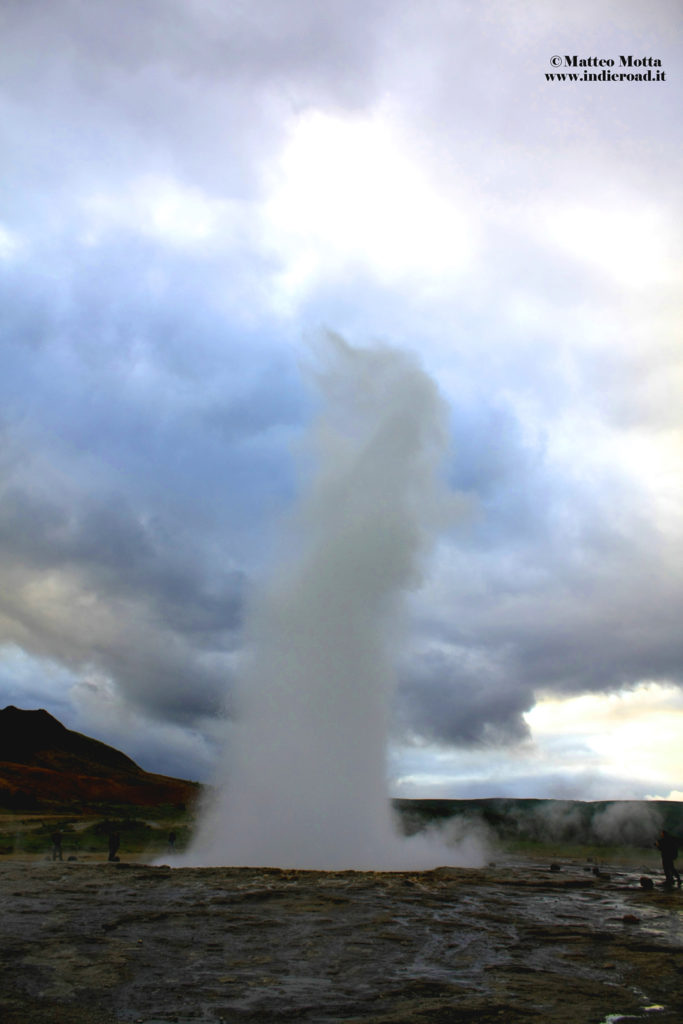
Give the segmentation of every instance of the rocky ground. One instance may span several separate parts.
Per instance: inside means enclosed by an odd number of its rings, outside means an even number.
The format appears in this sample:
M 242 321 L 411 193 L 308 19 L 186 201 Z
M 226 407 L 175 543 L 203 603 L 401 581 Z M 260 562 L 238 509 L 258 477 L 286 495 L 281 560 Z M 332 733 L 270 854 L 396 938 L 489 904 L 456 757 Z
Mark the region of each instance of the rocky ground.
M 683 896 L 680 890 L 641 889 L 638 870 L 603 869 L 599 877 L 583 864 L 501 864 L 480 870 L 444 868 L 422 873 L 322 872 L 219 868 L 205 869 L 155 867 L 132 863 L 21 861 L 0 862 L 1 931 L 0 936 L 0 1019 L 6 1024 L 90 1024 L 184 1022 L 284 1022 L 394 1024 L 530 1024 L 614 1024 L 617 1020 L 672 1024 L 683 1019 Z

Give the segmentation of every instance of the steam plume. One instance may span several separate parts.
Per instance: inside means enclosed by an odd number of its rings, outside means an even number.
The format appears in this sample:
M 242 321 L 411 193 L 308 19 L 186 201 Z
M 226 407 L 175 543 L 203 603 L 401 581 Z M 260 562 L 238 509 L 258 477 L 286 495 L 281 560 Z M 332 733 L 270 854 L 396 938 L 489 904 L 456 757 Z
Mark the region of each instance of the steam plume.
M 444 408 L 433 382 L 408 355 L 386 348 L 355 350 L 335 335 L 326 336 L 314 376 L 323 409 L 310 434 L 314 471 L 309 490 L 287 527 L 287 554 L 252 610 L 250 637 L 253 654 L 241 682 L 241 713 L 212 806 L 203 818 L 190 859 L 191 863 L 312 868 L 416 867 L 416 847 L 395 835 L 386 788 L 386 717 L 393 676 L 391 647 L 400 626 L 402 593 L 419 582 L 420 568 L 431 538 L 440 501 L 436 470 L 445 446 Z

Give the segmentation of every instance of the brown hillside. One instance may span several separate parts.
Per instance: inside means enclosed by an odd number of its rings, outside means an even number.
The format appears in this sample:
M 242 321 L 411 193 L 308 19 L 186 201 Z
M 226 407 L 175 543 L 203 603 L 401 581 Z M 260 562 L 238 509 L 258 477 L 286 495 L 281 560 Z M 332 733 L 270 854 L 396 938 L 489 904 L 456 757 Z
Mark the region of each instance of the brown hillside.
M 45 710 L 29 711 L 10 706 L 0 712 L 0 807 L 21 809 L 70 807 L 107 803 L 150 807 L 161 804 L 187 805 L 194 802 L 199 792 L 199 784 L 146 772 L 120 751 L 103 743 L 66 728 Z

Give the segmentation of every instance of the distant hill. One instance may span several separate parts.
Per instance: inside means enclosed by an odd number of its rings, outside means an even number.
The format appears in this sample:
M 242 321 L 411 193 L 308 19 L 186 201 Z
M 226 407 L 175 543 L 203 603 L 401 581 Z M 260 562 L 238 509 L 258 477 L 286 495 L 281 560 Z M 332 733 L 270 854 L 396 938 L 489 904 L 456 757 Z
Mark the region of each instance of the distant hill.
M 146 772 L 125 754 L 108 745 L 66 728 L 45 710 L 24 710 L 9 706 L 0 711 L 0 807 L 12 809 L 53 809 L 106 804 L 127 804 L 135 806 L 152 806 L 161 804 L 188 805 L 195 801 L 201 787 L 196 783 Z
M 588 801 L 520 798 L 462 799 L 395 799 L 393 805 L 407 834 L 435 827 L 454 827 L 471 833 L 477 829 L 490 830 L 499 840 L 541 843 L 560 843 L 603 846 L 624 845 L 651 849 L 661 829 L 665 828 L 680 837 L 683 849 L 683 803 L 675 801 L 645 800 Z

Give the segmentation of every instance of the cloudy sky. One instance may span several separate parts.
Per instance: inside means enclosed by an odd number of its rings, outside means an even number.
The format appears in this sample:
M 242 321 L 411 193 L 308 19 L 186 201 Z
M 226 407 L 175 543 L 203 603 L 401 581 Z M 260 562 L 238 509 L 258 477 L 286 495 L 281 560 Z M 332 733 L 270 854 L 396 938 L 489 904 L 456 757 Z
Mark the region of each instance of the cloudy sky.
M 437 537 L 419 589 L 411 594 L 405 643 L 398 656 L 389 769 L 394 796 L 683 797 L 683 665 L 681 239 L 681 89 L 683 29 L 679 0 L 477 0 L 115 0 L 5 0 L 0 11 L 0 116 L 4 151 L 0 216 L 0 706 L 45 707 L 67 725 L 122 748 L 146 769 L 207 780 L 224 727 L 221 716 L 245 655 L 245 607 L 269 574 L 281 524 L 307 482 L 297 449 L 316 407 L 303 367 L 310 338 L 327 327 L 358 347 L 381 343 L 410 352 L 436 382 L 448 406 L 450 442 L 445 473 L 460 512 Z M 664 81 L 548 81 L 554 57 L 656 59 Z

